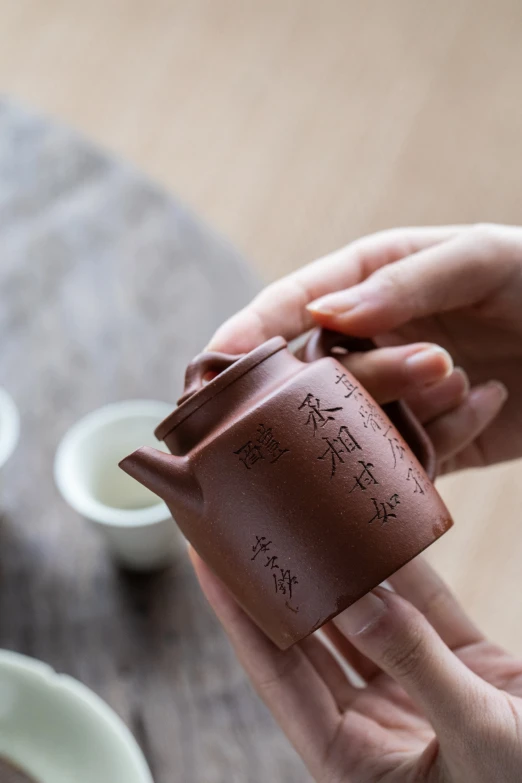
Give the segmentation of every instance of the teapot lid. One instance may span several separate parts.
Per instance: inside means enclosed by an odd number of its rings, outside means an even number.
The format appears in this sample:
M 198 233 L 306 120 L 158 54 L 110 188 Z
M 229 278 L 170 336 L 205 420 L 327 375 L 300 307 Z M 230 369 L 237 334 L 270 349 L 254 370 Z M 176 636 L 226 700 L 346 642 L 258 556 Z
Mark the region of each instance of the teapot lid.
M 167 435 L 183 421 L 203 405 L 230 385 L 269 357 L 287 347 L 287 342 L 281 337 L 274 337 L 245 355 L 231 356 L 218 353 L 205 352 L 200 354 L 188 365 L 185 377 L 185 384 L 184 393 L 178 402 L 178 407 L 165 419 L 158 426 L 155 431 L 155 435 L 158 440 L 164 440 Z M 216 377 L 205 383 L 205 374 L 216 371 L 220 373 Z

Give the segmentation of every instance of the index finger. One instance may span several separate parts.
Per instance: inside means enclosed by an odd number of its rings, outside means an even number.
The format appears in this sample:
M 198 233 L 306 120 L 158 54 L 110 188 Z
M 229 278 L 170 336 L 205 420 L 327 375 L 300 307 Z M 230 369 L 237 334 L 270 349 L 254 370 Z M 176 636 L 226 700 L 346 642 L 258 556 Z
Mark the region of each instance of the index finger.
M 317 298 L 332 292 L 348 288 L 363 281 L 377 269 L 414 253 L 452 238 L 462 231 L 465 226 L 447 226 L 443 227 L 415 227 L 387 230 L 358 239 L 345 247 L 303 267 L 268 286 L 245 307 L 219 328 L 206 349 L 231 353 L 246 353 L 271 337 L 280 335 L 289 341 L 311 329 L 315 322 L 305 306 Z

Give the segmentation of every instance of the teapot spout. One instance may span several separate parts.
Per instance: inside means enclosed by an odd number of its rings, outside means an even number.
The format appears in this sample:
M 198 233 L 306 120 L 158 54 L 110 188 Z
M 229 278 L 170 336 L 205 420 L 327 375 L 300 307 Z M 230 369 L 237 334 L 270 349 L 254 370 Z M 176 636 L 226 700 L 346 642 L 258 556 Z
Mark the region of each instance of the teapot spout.
M 166 453 L 150 447 L 142 447 L 125 458 L 119 463 L 119 467 L 164 500 L 174 514 L 179 508 L 197 512 L 201 511 L 203 499 L 200 485 L 193 472 L 188 457 L 181 457 Z

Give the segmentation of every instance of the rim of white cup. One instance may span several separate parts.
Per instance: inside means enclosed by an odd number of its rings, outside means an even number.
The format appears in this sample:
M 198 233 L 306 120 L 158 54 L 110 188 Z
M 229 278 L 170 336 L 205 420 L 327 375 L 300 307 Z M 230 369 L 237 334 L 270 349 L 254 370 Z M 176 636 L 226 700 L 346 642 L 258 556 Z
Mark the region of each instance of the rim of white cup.
M 154 783 L 150 770 L 143 754 L 132 732 L 117 714 L 103 699 L 81 682 L 69 675 L 57 673 L 53 668 L 44 662 L 9 650 L 0 650 L 0 669 L 15 668 L 36 677 L 48 687 L 50 700 L 62 689 L 74 698 L 79 711 L 89 715 L 96 721 L 104 724 L 107 732 L 116 743 L 123 749 L 132 765 L 140 776 L 143 783 Z M 23 759 L 13 759 L 14 762 L 23 763 Z
M 20 427 L 20 419 L 18 410 L 12 398 L 5 389 L 0 388 L 0 468 L 4 465 L 11 456 L 18 442 Z
M 112 422 L 127 418 L 141 417 L 154 418 L 158 424 L 172 412 L 173 404 L 152 400 L 139 399 L 112 403 L 89 413 L 71 426 L 62 439 L 57 449 L 54 464 L 54 475 L 56 484 L 62 496 L 71 507 L 80 514 L 99 524 L 120 527 L 136 527 L 152 525 L 169 518 L 171 514 L 165 503 L 161 500 L 148 507 L 136 509 L 120 509 L 104 504 L 87 494 L 76 473 L 71 468 L 69 456 L 88 435 Z

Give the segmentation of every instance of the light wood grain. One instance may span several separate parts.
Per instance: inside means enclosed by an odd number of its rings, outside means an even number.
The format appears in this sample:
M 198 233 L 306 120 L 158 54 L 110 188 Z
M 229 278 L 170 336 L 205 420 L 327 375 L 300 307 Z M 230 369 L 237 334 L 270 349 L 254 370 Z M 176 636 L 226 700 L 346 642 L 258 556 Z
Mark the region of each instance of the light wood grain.
M 172 189 L 226 235 L 271 279 L 365 232 L 397 224 L 491 220 L 519 223 L 522 200 L 522 114 L 520 98 L 522 4 L 514 0 L 446 0 L 436 3 L 402 0 L 391 2 L 344 0 L 182 0 L 91 0 L 90 4 L 67 0 L 0 0 L 0 88 L 68 122 Z M 442 486 L 458 526 L 429 552 L 478 622 L 497 640 L 522 654 L 520 567 L 522 552 L 522 466 L 516 464 L 477 475 L 471 473 L 445 481 Z
M 354 0 L 248 0 L 93 0 L 89 3 L 67 0 L 0 0 L 0 88 L 68 121 L 178 193 L 252 258 L 269 279 L 366 231 L 403 223 L 483 220 L 518 221 L 522 192 L 518 166 L 522 150 L 522 114 L 519 101 L 522 49 L 519 45 L 522 5 L 515 0 L 444 0 L 436 4 L 407 0 L 358 2 Z

